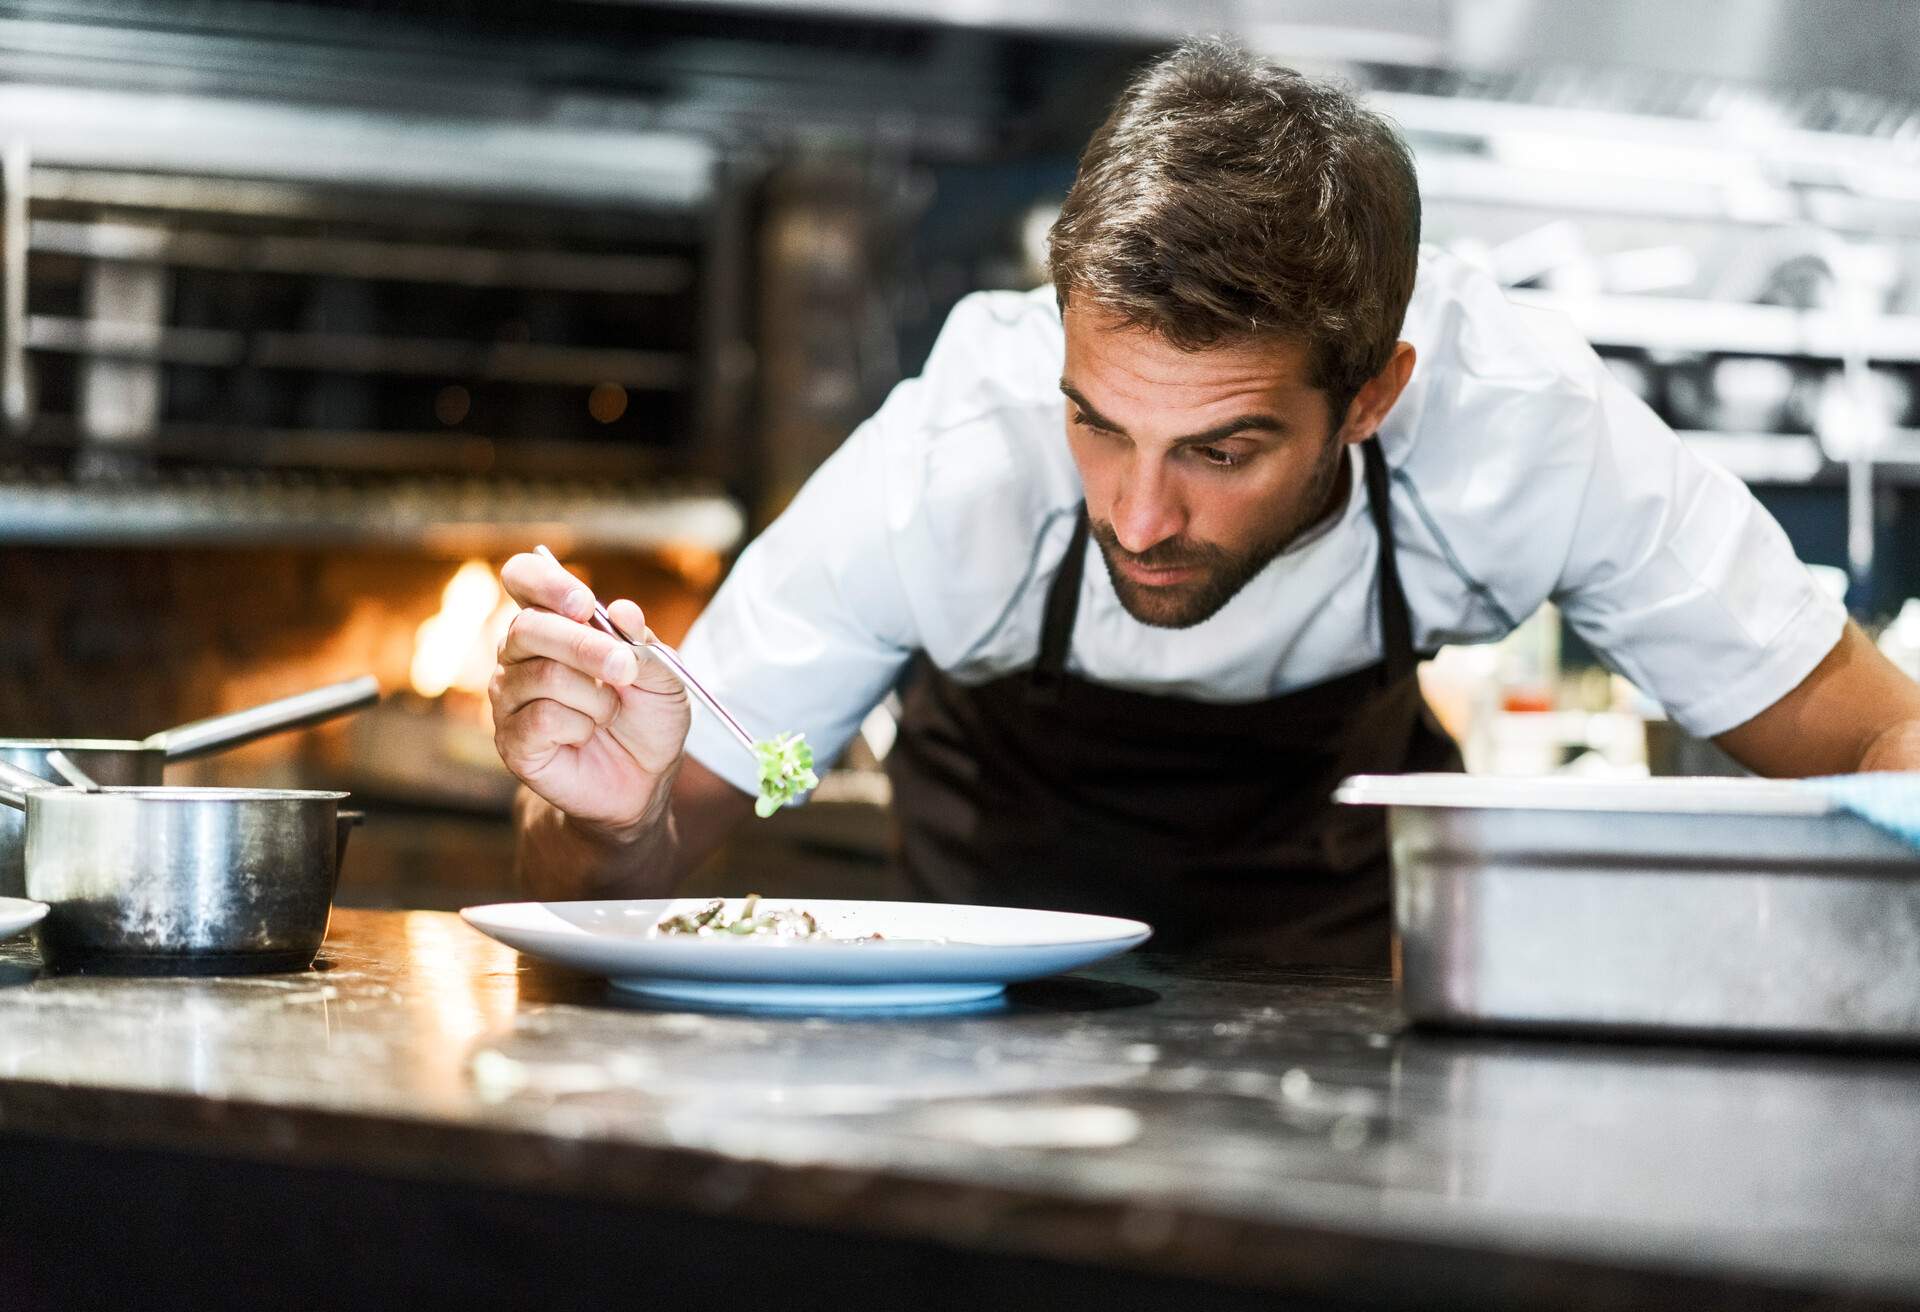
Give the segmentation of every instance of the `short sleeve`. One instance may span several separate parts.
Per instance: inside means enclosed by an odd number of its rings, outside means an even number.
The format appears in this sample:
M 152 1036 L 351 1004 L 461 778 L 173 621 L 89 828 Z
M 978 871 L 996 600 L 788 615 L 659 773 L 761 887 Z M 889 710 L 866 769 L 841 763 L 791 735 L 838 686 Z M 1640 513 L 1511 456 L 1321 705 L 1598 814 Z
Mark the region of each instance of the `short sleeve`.
M 1590 466 L 1565 563 L 1553 595 L 1569 623 L 1611 666 L 1661 703 L 1676 723 L 1691 734 L 1708 738 L 1736 727 L 1767 709 L 1798 685 L 1838 642 L 1846 614 L 1798 559 L 1783 530 L 1741 481 L 1690 448 L 1586 352 L 1591 365 Z

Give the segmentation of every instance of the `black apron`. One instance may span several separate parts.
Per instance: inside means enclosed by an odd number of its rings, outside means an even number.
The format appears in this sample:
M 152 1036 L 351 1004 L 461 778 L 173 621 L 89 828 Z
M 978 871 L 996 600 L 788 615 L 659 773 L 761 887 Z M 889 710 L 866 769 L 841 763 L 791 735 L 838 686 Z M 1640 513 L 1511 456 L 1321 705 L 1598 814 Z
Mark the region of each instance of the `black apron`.
M 929 900 L 1072 910 L 1144 919 L 1156 926 L 1155 947 L 1249 953 L 1277 962 L 1387 967 L 1390 947 L 1390 890 L 1383 811 L 1333 805 L 1331 792 L 1348 774 L 1460 769 L 1458 750 L 1434 720 L 1418 689 L 1410 618 L 1395 563 L 1385 459 L 1372 439 L 1362 444 L 1366 492 L 1379 546 L 1378 600 L 1385 658 L 1373 666 L 1262 702 L 1217 704 L 1106 687 L 1065 672 L 1090 534 L 1084 507 L 1047 597 L 1038 661 L 1029 669 L 975 686 L 961 684 L 919 656 L 907 683 L 898 737 L 888 756 L 899 857 L 913 896 Z

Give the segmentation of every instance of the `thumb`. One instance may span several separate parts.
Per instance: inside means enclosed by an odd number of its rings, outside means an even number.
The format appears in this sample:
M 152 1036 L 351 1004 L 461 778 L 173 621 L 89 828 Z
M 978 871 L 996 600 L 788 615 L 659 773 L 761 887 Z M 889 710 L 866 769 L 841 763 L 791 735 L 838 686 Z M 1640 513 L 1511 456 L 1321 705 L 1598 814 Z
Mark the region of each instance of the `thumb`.
M 660 694 L 677 695 L 685 692 L 679 680 L 663 661 L 651 654 L 643 647 L 635 653 L 638 657 L 636 674 L 630 686 L 641 690 Z M 641 645 L 656 637 L 647 626 L 641 608 L 632 601 L 618 600 L 608 607 L 608 614 L 621 631 Z

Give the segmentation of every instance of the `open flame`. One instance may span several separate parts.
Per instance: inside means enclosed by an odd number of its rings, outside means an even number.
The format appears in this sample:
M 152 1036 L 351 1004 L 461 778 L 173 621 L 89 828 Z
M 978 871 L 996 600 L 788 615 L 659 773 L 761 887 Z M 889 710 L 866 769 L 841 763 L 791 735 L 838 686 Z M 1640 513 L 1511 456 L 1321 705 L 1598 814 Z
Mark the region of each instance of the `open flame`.
M 475 559 L 464 562 L 443 588 L 440 610 L 417 628 L 409 675 L 414 691 L 426 698 L 438 698 L 451 689 L 484 694 L 493 671 L 498 645 L 517 608 L 503 590 L 493 569 L 483 560 Z

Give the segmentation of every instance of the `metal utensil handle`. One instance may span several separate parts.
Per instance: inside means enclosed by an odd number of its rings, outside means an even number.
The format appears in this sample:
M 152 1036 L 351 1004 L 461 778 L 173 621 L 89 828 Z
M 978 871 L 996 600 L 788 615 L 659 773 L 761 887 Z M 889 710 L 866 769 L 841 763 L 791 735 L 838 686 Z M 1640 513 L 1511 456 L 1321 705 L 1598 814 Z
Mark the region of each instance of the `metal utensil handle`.
M 24 139 L 17 138 L 0 147 L 0 432 L 23 434 L 33 420 L 36 400 L 27 361 L 27 286 L 29 235 L 29 147 Z
M 754 739 L 711 693 L 706 690 L 686 667 L 674 650 L 659 640 L 637 641 L 618 627 L 595 597 L 592 601 L 592 625 L 602 632 L 639 650 L 654 654 L 670 669 L 683 685 L 731 734 L 746 752 L 757 757 Z M 536 551 L 557 565 L 559 561 L 544 544 L 536 546 Z
M 154 734 L 143 741 L 142 746 L 161 750 L 168 761 L 184 760 L 247 743 L 272 734 L 316 724 L 375 703 L 381 692 L 374 676 L 363 676 L 252 707 L 196 721 Z
M 656 639 L 639 645 L 662 660 L 682 683 L 751 754 L 755 752 L 755 741 L 721 703 L 706 690 L 685 666 L 676 651 L 663 642 Z
M 0 757 L 0 786 L 0 802 L 23 812 L 26 808 L 25 794 L 61 786 Z
M 47 754 L 48 764 L 69 784 L 90 793 L 96 793 L 101 791 L 100 785 L 62 750 L 54 749 Z

